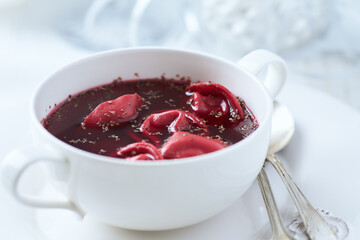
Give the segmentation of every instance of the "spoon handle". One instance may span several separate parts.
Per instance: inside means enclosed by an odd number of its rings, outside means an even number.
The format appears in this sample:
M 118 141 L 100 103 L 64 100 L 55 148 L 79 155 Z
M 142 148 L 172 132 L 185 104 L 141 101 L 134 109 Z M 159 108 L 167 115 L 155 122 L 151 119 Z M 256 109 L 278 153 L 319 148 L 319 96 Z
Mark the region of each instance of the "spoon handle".
M 338 239 L 337 236 L 331 227 L 310 203 L 290 176 L 285 167 L 279 158 L 274 154 L 268 154 L 266 160 L 270 162 L 276 170 L 286 187 L 299 212 L 299 214 L 303 221 L 308 237 L 312 240 L 334 240 Z
M 272 230 L 272 238 L 270 239 L 275 239 L 292 240 L 284 226 L 277 207 L 272 191 L 270 185 L 268 178 L 264 169 L 265 168 L 262 168 L 257 178 L 258 182 L 264 201 L 269 217 L 270 222 Z

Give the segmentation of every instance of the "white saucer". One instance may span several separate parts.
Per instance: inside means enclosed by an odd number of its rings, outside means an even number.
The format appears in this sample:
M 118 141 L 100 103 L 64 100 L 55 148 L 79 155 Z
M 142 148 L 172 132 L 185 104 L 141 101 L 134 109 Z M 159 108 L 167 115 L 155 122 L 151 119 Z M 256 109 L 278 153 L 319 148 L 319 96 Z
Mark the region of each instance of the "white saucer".
M 300 85 L 289 85 L 283 91 L 279 98 L 281 102 L 286 104 L 294 114 L 296 121 L 296 132 L 288 147 L 278 155 L 284 160 L 293 177 L 311 202 L 316 207 L 329 210 L 336 216 L 344 220 L 350 228 L 350 235 L 345 239 L 359 239 L 360 219 L 360 192 L 356 184 L 359 180 L 360 164 L 360 156 L 358 136 L 360 132 L 360 113 L 331 97 L 325 94 Z M 24 239 L 51 240 L 64 239 L 73 240 L 77 239 L 96 240 L 100 239 L 113 240 L 138 240 L 142 239 L 171 240 L 217 240 L 266 239 L 269 234 L 268 218 L 257 184 L 255 182 L 251 189 L 238 202 L 223 213 L 203 223 L 190 227 L 176 230 L 159 232 L 142 232 L 119 229 L 108 226 L 88 217 L 81 222 L 73 214 L 63 210 L 35 210 L 24 206 L 14 201 L 0 186 L 0 239 L 20 240 Z M 8 150 L 19 144 L 29 144 L 30 136 L 28 129 L 28 112 L 24 103 L 18 103 L 11 106 L 1 108 L 0 129 L 1 136 L 7 136 L 1 140 L 0 159 L 4 156 Z M 272 169 L 267 166 L 267 171 L 280 209 L 287 223 L 294 217 L 294 208 L 280 179 Z M 33 181 L 29 181 L 25 187 L 31 188 Z M 33 191 L 38 192 L 35 186 Z

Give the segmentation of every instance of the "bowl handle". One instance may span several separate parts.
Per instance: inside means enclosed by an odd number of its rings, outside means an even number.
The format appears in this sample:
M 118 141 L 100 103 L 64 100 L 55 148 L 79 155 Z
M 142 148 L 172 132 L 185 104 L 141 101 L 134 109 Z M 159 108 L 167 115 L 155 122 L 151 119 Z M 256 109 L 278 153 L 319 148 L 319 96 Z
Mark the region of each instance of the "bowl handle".
M 263 80 L 264 85 L 265 85 L 273 99 L 278 95 L 284 84 L 287 77 L 287 66 L 285 61 L 280 57 L 273 53 L 263 49 L 259 49 L 249 53 L 237 62 L 238 65 L 245 70 L 255 76 L 259 75 L 263 70 L 267 70 L 265 78 Z
M 14 150 L 6 156 L 1 165 L 1 171 L 2 181 L 5 187 L 17 200 L 26 205 L 39 208 L 58 208 L 67 209 L 77 213 L 79 216 L 83 217 L 84 213 L 76 207 L 74 203 L 68 199 L 62 200 L 57 200 L 43 199 L 38 196 L 33 196 L 22 193 L 21 192 L 18 187 L 21 178 L 28 169 L 35 164 L 41 162 L 51 162 L 59 173 L 67 179 L 69 172 L 69 162 L 55 150 L 47 146 L 41 146 L 31 145 L 30 146 L 26 146 Z

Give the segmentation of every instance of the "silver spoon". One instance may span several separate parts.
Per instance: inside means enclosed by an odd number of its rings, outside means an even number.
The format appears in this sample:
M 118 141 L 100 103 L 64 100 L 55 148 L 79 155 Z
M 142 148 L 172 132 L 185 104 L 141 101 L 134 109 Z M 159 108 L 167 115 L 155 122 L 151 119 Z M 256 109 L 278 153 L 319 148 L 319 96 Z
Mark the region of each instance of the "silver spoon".
M 299 212 L 299 214 L 302 219 L 308 238 L 315 240 L 336 240 L 337 236 L 331 227 L 310 203 L 289 175 L 281 161 L 275 154 L 277 152 L 284 148 L 293 136 L 295 129 L 295 122 L 291 113 L 288 108 L 274 101 L 274 109 L 272 123 L 272 134 L 268 154 L 266 160 L 272 164 L 286 186 Z M 272 225 L 273 235 L 272 239 L 292 239 L 284 227 L 279 216 L 277 217 L 279 214 L 275 204 L 267 178 L 264 169 L 262 169 L 259 175 L 258 180 L 265 202 L 271 202 L 266 205 L 269 215 L 270 221 Z M 275 210 L 275 217 L 270 215 L 274 214 Z M 269 209 L 272 205 L 273 209 Z
M 271 240 L 295 240 L 295 238 L 291 236 L 286 228 L 285 228 L 280 215 L 273 195 L 267 175 L 263 167 L 260 172 L 257 178 L 258 182 L 264 201 L 269 217 L 270 222 L 271 226 L 272 232 Z M 284 111 L 277 102 L 274 102 L 274 109 L 272 123 L 272 131 L 270 144 L 269 151 L 280 151 L 284 147 L 285 147 L 292 137 L 294 133 L 294 120 L 291 113 L 289 117 L 286 110 L 284 115 Z
M 268 213 L 272 231 L 272 235 L 270 239 L 273 240 L 294 240 L 296 239 L 292 237 L 284 226 L 282 221 L 275 201 L 269 182 L 268 178 L 264 169 L 265 168 L 262 168 L 257 178 L 260 189 L 265 203 L 266 208 Z

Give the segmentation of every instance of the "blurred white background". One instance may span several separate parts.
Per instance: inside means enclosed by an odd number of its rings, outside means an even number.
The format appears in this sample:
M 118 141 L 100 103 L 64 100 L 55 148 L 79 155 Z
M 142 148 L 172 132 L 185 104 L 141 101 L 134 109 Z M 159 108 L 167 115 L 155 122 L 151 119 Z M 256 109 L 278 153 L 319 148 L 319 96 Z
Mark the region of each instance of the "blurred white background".
M 57 1 L 35 0 L 0 0 L 0 62 L 1 96 L 7 95 L 11 103 L 28 99 L 35 85 L 49 74 L 70 61 L 94 52 L 114 48 L 152 45 L 194 49 L 212 53 L 235 61 L 248 52 L 257 48 L 266 48 L 279 54 L 289 62 L 290 73 L 289 82 L 294 81 L 314 87 L 331 94 L 360 110 L 360 30 L 360 2 L 353 0 L 306 0 L 302 1 L 268 0 L 239 1 L 235 0 L 199 0 L 195 1 L 185 0 L 170 1 L 152 0 L 83 0 L 73 1 L 69 0 Z

